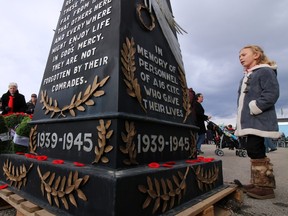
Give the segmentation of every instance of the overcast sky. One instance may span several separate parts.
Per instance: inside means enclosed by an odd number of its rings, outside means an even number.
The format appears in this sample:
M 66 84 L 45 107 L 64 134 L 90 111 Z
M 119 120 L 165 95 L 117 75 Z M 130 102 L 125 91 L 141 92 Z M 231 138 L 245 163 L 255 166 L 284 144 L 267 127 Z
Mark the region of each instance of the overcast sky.
M 179 39 L 185 68 L 188 85 L 198 92 L 204 93 L 204 100 L 203 105 L 207 114 L 213 116 L 212 121 L 218 124 L 222 123 L 235 125 L 237 91 L 240 80 L 243 74 L 238 58 L 239 50 L 247 44 L 256 44 L 261 46 L 269 58 L 277 62 L 278 68 L 278 77 L 281 94 L 276 106 L 279 117 L 288 117 L 288 93 L 287 89 L 288 77 L 288 62 L 287 58 L 288 48 L 287 42 L 288 34 L 287 19 L 288 0 L 271 1 L 255 0 L 232 1 L 228 0 L 171 0 L 174 15 L 176 20 L 189 34 L 179 35 Z M 1 78 L 0 93 L 1 95 L 7 91 L 8 84 L 13 81 L 18 83 L 20 93 L 24 94 L 28 102 L 32 93 L 38 93 L 53 37 L 62 6 L 64 0 L 14 0 L 12 1 L 3 1 L 0 10 L 0 56 Z

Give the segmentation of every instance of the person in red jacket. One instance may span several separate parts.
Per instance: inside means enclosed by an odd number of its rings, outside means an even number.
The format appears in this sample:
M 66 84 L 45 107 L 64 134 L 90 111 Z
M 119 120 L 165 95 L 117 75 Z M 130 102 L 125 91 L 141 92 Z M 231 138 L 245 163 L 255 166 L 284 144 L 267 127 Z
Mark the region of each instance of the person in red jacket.
M 11 113 L 20 112 L 26 112 L 27 107 L 26 105 L 26 101 L 24 95 L 20 94 L 18 90 L 18 86 L 17 83 L 13 82 L 11 83 L 10 83 L 8 87 L 8 91 L 4 94 L 1 96 L 3 110 L 2 115 Z

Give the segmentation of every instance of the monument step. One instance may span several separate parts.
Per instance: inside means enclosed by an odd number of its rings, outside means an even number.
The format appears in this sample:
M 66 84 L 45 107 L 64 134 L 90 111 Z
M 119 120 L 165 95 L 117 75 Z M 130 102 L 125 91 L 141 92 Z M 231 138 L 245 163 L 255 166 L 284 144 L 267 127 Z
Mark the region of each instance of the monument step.
M 4 178 L 3 182 L 10 185 L 9 190 L 15 193 L 9 200 L 14 201 L 14 205 L 18 205 L 28 200 L 33 203 L 57 215 L 95 215 L 95 214 L 111 216 L 114 215 L 136 215 L 140 216 L 149 215 L 169 215 L 181 212 L 185 208 L 200 201 L 217 192 L 223 188 L 222 163 L 219 159 L 207 162 L 195 161 L 190 160 L 186 161 L 178 161 L 174 164 L 170 166 L 161 166 L 157 168 L 147 166 L 135 166 L 135 168 L 116 170 L 98 167 L 93 165 L 75 166 L 73 162 L 66 162 L 63 164 L 54 165 L 51 158 L 44 161 L 40 161 L 20 155 L 12 155 L 8 154 L 1 157 L 0 164 L 3 168 L 0 173 Z
M 176 214 L 176 216 L 206 216 L 210 216 L 219 215 L 228 216 L 233 215 L 231 208 L 227 207 L 220 206 L 219 203 L 223 202 L 227 203 L 230 200 L 234 200 L 240 207 L 243 202 L 243 192 L 235 185 L 227 185 L 228 187 L 220 189 L 220 191 L 196 204 L 188 206 L 186 209 Z M 15 203 L 11 197 L 17 195 L 8 189 L 4 189 L 0 191 L 1 204 L 3 201 L 7 204 L 6 206 L 10 208 L 15 208 L 18 216 L 21 215 L 30 216 L 28 215 L 47 216 L 53 216 L 55 215 L 31 202 L 25 199 L 20 197 L 22 201 L 19 203 Z

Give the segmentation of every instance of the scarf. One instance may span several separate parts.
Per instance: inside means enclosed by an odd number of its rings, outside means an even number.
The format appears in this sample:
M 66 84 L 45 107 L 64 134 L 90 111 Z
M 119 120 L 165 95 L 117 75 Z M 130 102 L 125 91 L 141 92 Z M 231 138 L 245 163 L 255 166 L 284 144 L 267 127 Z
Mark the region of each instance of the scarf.
M 10 108 L 8 112 L 9 113 L 13 113 L 14 101 L 14 96 L 9 96 L 8 108 L 9 107 Z

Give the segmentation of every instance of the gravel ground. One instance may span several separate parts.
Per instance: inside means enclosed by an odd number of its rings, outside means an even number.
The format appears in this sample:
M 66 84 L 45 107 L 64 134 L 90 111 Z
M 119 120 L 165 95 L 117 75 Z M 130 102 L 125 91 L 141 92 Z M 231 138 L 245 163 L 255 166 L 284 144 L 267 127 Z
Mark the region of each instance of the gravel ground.
M 288 175 L 287 169 L 288 161 L 288 148 L 278 148 L 278 150 L 267 154 L 271 161 L 274 165 L 274 174 L 276 177 L 276 181 L 277 187 L 275 191 L 276 197 L 275 199 L 264 200 L 260 200 L 254 199 L 244 195 L 244 202 L 242 208 L 237 213 L 233 213 L 233 216 L 241 216 L 239 215 L 248 216 L 288 216 L 288 187 L 287 189 Z M 202 150 L 205 152 L 204 157 L 213 157 L 217 159 L 221 159 L 223 164 L 223 174 L 225 182 L 232 182 L 237 179 L 244 183 L 248 183 L 250 178 L 250 160 L 247 156 L 246 158 L 235 156 L 235 150 L 223 149 L 224 153 L 224 156 L 220 157 L 214 154 L 215 145 L 202 145 Z M 0 216 L 15 216 L 17 212 L 13 209 L 6 210 L 0 210 Z
M 16 210 L 12 208 L 11 209 L 1 210 L 0 211 L 0 216 L 15 216 L 16 214 Z
M 239 212 L 232 214 L 236 216 L 238 215 L 251 216 L 288 216 L 288 174 L 287 170 L 288 162 L 288 148 L 279 148 L 276 151 L 268 153 L 267 155 L 271 160 L 274 165 L 274 176 L 275 174 L 277 188 L 275 190 L 276 199 L 260 200 L 255 199 L 248 197 L 245 193 L 244 198 L 244 203 Z M 227 148 L 223 148 L 224 156 L 220 157 L 214 154 L 215 145 L 203 145 L 201 149 L 205 152 L 204 157 L 213 157 L 222 160 L 223 166 L 223 174 L 225 182 L 233 182 L 234 179 L 238 179 L 243 183 L 248 183 L 250 179 L 250 158 L 246 157 L 246 158 L 235 156 L 235 150 L 230 150 Z

